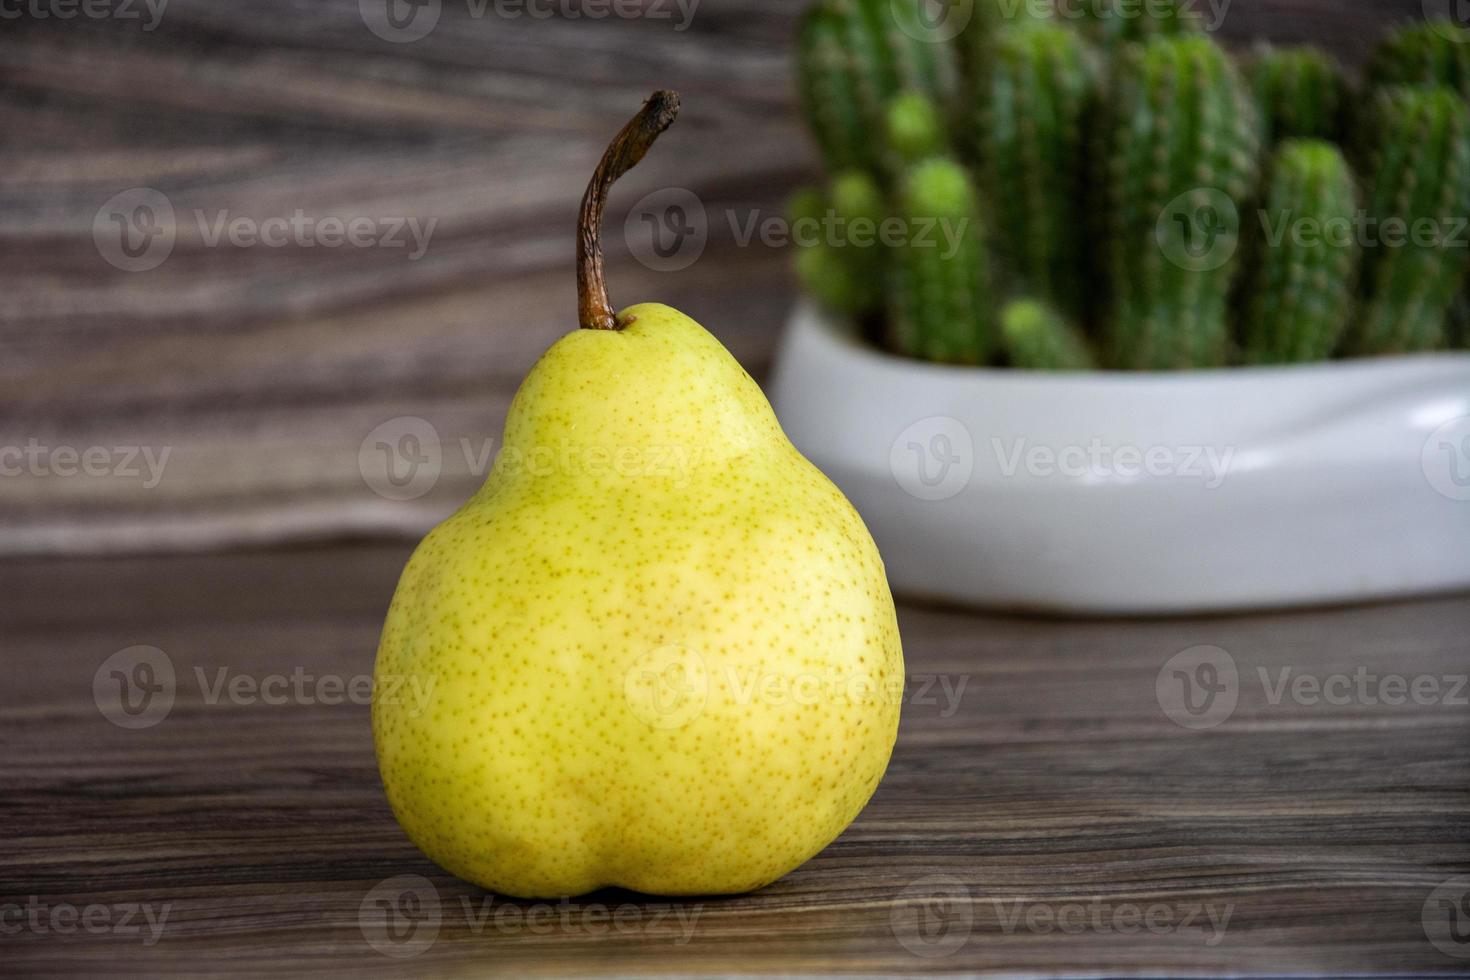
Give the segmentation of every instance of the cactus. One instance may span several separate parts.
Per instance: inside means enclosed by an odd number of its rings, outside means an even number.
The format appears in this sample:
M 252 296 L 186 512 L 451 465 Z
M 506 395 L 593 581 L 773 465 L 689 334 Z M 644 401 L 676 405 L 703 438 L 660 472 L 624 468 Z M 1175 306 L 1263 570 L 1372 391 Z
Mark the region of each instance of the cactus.
M 861 171 L 849 171 L 834 178 L 829 195 L 810 187 L 794 195 L 789 208 L 793 237 L 797 239 L 796 270 L 804 289 L 830 310 L 850 316 L 863 317 L 882 307 L 882 252 L 875 235 L 886 214 L 882 194 L 872 177 Z
M 973 364 L 985 363 L 994 348 L 994 303 L 976 192 L 965 169 L 951 159 L 934 158 L 914 165 L 898 182 L 896 206 L 905 228 L 905 240 L 890 250 L 888 301 L 890 344 L 901 353 L 937 361 Z
M 1093 368 L 1093 360 L 1081 333 L 1055 310 L 1043 303 L 1028 298 L 1010 302 L 1000 313 L 1001 335 L 1006 355 L 1011 366 L 1023 369 L 1073 371 Z
M 1062 8 L 1066 16 L 1079 18 L 1081 27 L 1097 42 L 1110 46 L 1128 42 L 1145 42 L 1154 37 L 1188 35 L 1202 31 L 1201 17 L 1189 0 L 1152 0 L 1146 3 L 1135 0 L 1090 0 L 1075 5 L 1075 9 L 1069 5 Z
M 1259 138 L 1254 108 L 1225 53 L 1206 37 L 1164 38 L 1120 49 L 1103 129 L 1105 266 L 1110 305 L 1106 326 L 1114 365 L 1127 369 L 1164 369 L 1213 366 L 1222 363 L 1228 350 L 1228 294 L 1237 259 L 1238 208 L 1255 184 Z
M 1302 47 L 1279 48 L 1266 46 L 1258 51 L 1248 64 L 1247 73 L 1262 119 L 1264 136 L 1270 144 L 1290 139 L 1313 139 L 1334 140 L 1339 137 L 1348 88 L 1340 66 L 1328 55 L 1314 48 Z
M 946 152 L 949 145 L 947 129 L 941 112 L 928 98 L 918 92 L 904 92 L 891 100 L 885 113 L 885 144 L 890 172 L 898 173 L 910 165 Z
M 1446 320 L 1445 333 L 1446 347 L 1458 349 L 1470 349 L 1470 293 L 1461 292 L 1453 301 Z
M 903 90 L 915 90 L 928 96 L 939 106 L 951 106 L 958 81 L 953 47 L 925 37 L 916 0 L 819 0 L 804 16 L 798 38 L 798 72 L 802 106 L 831 173 L 850 167 L 881 169 L 883 162 L 874 134 L 882 132 L 883 115 L 890 99 Z
M 1251 241 L 1241 326 L 1243 356 L 1249 363 L 1286 363 L 1329 358 L 1341 338 L 1351 312 L 1359 251 L 1353 224 L 1358 207 L 1356 190 L 1349 166 L 1338 147 L 1319 140 L 1290 140 L 1280 145 L 1271 162 L 1259 229 Z
M 995 38 L 1006 29 L 1038 23 L 1046 23 L 1056 20 L 1055 0 L 972 0 L 970 17 L 963 31 L 955 40 L 961 73 L 969 88 L 974 89 L 976 84 L 984 75 L 990 62 Z
M 1370 84 L 1375 87 L 1402 86 L 1443 86 L 1456 90 L 1464 98 L 1470 101 L 1470 31 L 1448 21 L 1440 20 L 1406 26 L 1392 33 L 1381 42 L 1370 59 L 1365 74 Z
M 1366 165 L 1366 210 L 1377 239 L 1365 249 L 1363 282 L 1364 308 L 1355 325 L 1351 347 L 1361 355 L 1432 349 L 1440 342 L 1449 309 L 1464 278 L 1467 259 L 1464 222 L 1470 211 L 1470 114 L 1455 92 L 1446 88 L 1389 87 L 1378 91 L 1368 117 L 1371 136 L 1362 141 L 1373 148 Z
M 1006 29 L 996 36 L 989 69 L 975 92 L 980 183 L 994 212 L 996 240 L 1008 268 L 1030 292 L 1053 302 L 1071 316 L 1081 316 L 1086 300 L 1086 234 L 1083 199 L 1084 120 L 1095 105 L 1097 73 L 1091 50 L 1079 34 L 1059 24 L 1034 24 Z

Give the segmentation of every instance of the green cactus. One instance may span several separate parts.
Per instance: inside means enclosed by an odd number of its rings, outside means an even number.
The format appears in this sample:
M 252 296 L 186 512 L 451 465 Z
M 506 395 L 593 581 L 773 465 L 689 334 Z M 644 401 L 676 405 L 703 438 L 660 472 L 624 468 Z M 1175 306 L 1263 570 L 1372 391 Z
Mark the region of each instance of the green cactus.
M 1453 299 L 1446 321 L 1445 332 L 1445 346 L 1456 349 L 1470 349 L 1470 293 L 1463 292 Z
M 939 106 L 953 105 L 958 76 L 953 47 L 926 36 L 918 9 L 919 0 L 820 0 L 808 10 L 801 24 L 797 46 L 799 88 L 805 113 L 831 173 L 853 166 L 876 170 L 884 165 L 875 135 L 882 132 L 884 112 L 890 100 L 901 91 L 914 90 L 929 96 Z
M 917 92 L 904 92 L 891 100 L 885 113 L 885 142 L 890 172 L 898 173 L 908 166 L 933 156 L 943 155 L 949 148 L 948 132 L 942 114 L 929 98 Z
M 1164 37 L 1119 49 L 1102 133 L 1104 257 L 1109 303 L 1106 326 L 1114 366 L 1131 369 L 1168 369 L 1212 366 L 1222 364 L 1228 351 L 1228 295 L 1238 258 L 1239 208 L 1253 188 L 1258 168 L 1259 133 L 1253 106 L 1225 53 L 1207 37 Z
M 1446 88 L 1389 87 L 1379 90 L 1367 118 L 1368 130 L 1361 142 L 1372 149 L 1365 164 L 1366 210 L 1376 235 L 1364 250 L 1363 293 L 1366 299 L 1352 336 L 1352 350 L 1361 355 L 1433 349 L 1440 341 L 1449 309 L 1464 278 L 1467 260 L 1464 223 L 1470 212 L 1470 114 L 1455 92 Z
M 1108 306 L 1105 324 L 1114 367 L 1150 370 L 1216 366 L 1225 360 L 1229 338 L 1227 299 L 1238 259 L 1239 209 L 1254 187 L 1259 139 L 1254 108 L 1224 51 L 1206 37 L 1165 37 L 1120 49 L 1103 127 L 1103 244 Z
M 1078 18 L 1080 26 L 1097 42 L 1110 46 L 1128 42 L 1145 42 L 1154 37 L 1197 34 L 1202 30 L 1202 18 L 1190 0 L 1151 0 L 1145 3 L 1138 0 L 1090 0 L 1076 5 L 1061 8 L 1068 16 Z
M 1079 34 L 1060 24 L 1034 24 L 1002 30 L 996 37 L 989 69 L 976 88 L 976 131 L 981 185 L 994 212 L 995 238 L 1008 269 L 1028 291 L 1053 302 L 1070 316 L 1081 316 L 1086 302 L 1086 228 L 1083 203 L 1085 120 L 1095 105 L 1098 78 L 1092 51 Z
M 1341 339 L 1351 313 L 1359 250 L 1353 222 L 1359 205 L 1352 173 L 1339 148 L 1320 140 L 1290 140 L 1281 144 L 1271 162 L 1259 224 L 1251 240 L 1241 322 L 1241 344 L 1247 363 L 1286 363 L 1327 359 Z
M 1470 31 L 1444 19 L 1405 26 L 1388 35 L 1378 46 L 1369 61 L 1365 74 L 1369 84 L 1375 87 L 1400 86 L 1444 86 L 1455 90 L 1464 98 L 1470 101 Z
M 896 209 L 905 226 L 905 240 L 890 250 L 888 299 L 890 344 L 901 353 L 936 361 L 973 364 L 985 363 L 994 347 L 994 300 L 977 196 L 966 170 L 952 159 L 935 158 L 916 164 L 899 179 Z
M 1006 29 L 1037 23 L 1047 23 L 1056 19 L 1055 0 L 972 0 L 970 16 L 963 31 L 955 40 L 962 75 L 971 90 L 986 73 L 996 37 Z
M 794 194 L 789 209 L 793 237 L 797 239 L 796 272 L 805 291 L 829 309 L 858 319 L 878 311 L 882 304 L 883 254 L 875 233 L 887 214 L 882 194 L 873 178 L 862 171 L 847 171 L 834 178 L 828 195 L 811 187 Z
M 1001 337 L 1010 366 L 1030 370 L 1078 371 L 1093 368 L 1094 362 L 1082 334 L 1059 313 L 1044 303 L 1028 299 L 1020 299 L 1007 304 L 1000 314 Z
M 1264 136 L 1270 144 L 1289 139 L 1313 139 L 1334 140 L 1340 137 L 1342 116 L 1347 100 L 1348 87 L 1344 74 L 1335 60 L 1322 51 L 1308 47 L 1279 47 L 1262 46 L 1247 65 L 1247 74 L 1262 116 Z

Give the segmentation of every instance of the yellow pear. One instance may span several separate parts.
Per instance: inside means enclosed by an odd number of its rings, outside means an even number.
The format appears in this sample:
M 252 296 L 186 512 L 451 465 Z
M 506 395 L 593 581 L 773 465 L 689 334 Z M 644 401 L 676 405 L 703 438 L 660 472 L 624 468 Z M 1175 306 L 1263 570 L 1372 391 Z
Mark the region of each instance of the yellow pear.
M 894 607 L 877 548 L 851 504 L 787 441 L 759 387 L 714 337 L 669 306 L 642 303 L 614 315 L 607 301 L 598 236 L 606 192 L 674 118 L 678 96 L 660 91 L 610 145 L 583 201 L 578 256 L 581 326 L 552 346 L 530 372 L 510 407 L 500 453 L 482 489 L 422 541 L 402 574 L 381 638 L 372 718 L 378 762 L 389 802 L 408 837 L 442 868 L 491 890 L 517 897 L 573 896 L 607 885 L 666 895 L 744 892 L 768 884 L 817 854 L 853 820 L 879 784 L 896 736 L 904 673 Z M 426 690 L 427 700 L 388 694 Z

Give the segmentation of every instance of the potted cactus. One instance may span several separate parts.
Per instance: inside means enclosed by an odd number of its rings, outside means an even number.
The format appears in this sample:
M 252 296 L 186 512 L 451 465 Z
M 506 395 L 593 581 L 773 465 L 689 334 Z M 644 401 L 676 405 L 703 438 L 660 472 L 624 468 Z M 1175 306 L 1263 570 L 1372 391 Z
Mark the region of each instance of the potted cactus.
M 854 500 L 881 545 L 895 587 L 913 594 L 994 605 L 1111 612 L 1161 612 L 1343 600 L 1470 585 L 1470 335 L 1464 284 L 1470 263 L 1470 34 L 1446 22 L 1406 27 L 1385 38 L 1359 81 L 1315 48 L 1261 46 L 1236 57 L 1198 27 L 1184 4 L 1126 18 L 1102 3 L 1077 14 L 978 0 L 963 31 L 932 32 L 901 0 L 818 0 L 801 23 L 797 86 L 827 177 L 794 197 L 790 217 L 824 231 L 800 239 L 795 265 L 803 293 L 773 379 L 775 405 L 790 435 Z

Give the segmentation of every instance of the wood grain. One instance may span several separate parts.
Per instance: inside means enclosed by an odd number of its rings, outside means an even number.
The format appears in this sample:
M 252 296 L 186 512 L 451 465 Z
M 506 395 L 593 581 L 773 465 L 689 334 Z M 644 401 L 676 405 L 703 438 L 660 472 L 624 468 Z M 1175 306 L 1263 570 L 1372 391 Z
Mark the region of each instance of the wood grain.
M 160 935 L 21 932 L 0 937 L 7 975 L 91 975 L 110 970 L 268 975 L 340 972 L 354 975 L 744 973 L 1081 972 L 1091 974 L 1448 974 L 1470 969 L 1428 942 L 1421 915 L 1433 888 L 1470 870 L 1470 713 L 1463 692 L 1426 706 L 1272 700 L 1258 673 L 1462 677 L 1470 667 L 1470 597 L 1267 616 L 1152 622 L 1050 622 L 905 606 L 900 612 L 910 679 L 897 749 L 888 776 L 855 825 L 809 864 L 755 895 L 670 901 L 612 892 L 540 907 L 488 895 L 435 869 L 400 834 L 378 784 L 365 705 L 205 697 L 223 667 L 230 677 L 350 678 L 368 673 L 382 614 L 407 550 L 376 545 L 222 556 L 0 562 L 0 615 L 9 681 L 0 704 L 0 923 L 6 908 L 142 904 L 167 915 Z M 1195 732 L 1174 725 L 1161 710 L 1154 681 L 1172 654 L 1200 643 L 1224 647 L 1240 668 L 1239 704 L 1220 726 Z M 138 643 L 164 650 L 180 678 L 172 710 L 153 727 L 129 732 L 112 725 L 93 698 L 94 671 L 115 651 Z M 427 905 L 402 916 L 404 944 L 393 946 L 361 906 L 384 880 L 421 874 L 440 915 L 431 941 Z M 1158 931 L 1123 932 L 1133 907 L 1153 913 Z M 371 941 L 414 957 L 383 955 Z

